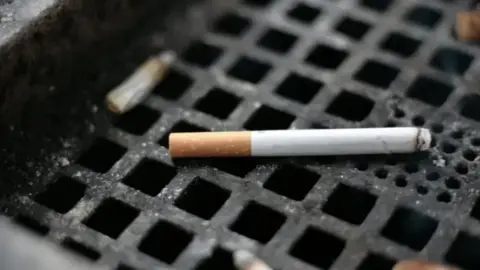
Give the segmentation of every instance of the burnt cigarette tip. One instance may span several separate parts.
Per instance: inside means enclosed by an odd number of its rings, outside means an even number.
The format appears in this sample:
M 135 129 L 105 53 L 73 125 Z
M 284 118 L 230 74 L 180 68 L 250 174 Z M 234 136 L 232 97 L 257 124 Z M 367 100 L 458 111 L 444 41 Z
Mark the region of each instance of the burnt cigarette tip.
M 272 270 L 272 268 L 271 268 L 261 260 L 255 256 L 251 253 L 245 250 L 239 250 L 234 252 L 233 256 L 234 266 L 240 270 Z
M 420 128 L 418 134 L 418 150 L 420 151 L 424 151 L 429 149 L 431 145 L 432 139 L 432 137 L 431 133 L 428 129 L 424 128 Z
M 233 257 L 234 262 L 235 266 L 239 269 L 245 269 L 250 265 L 256 260 L 256 257 L 252 254 L 249 252 L 245 250 L 239 250 L 234 252 Z
M 163 51 L 158 57 L 158 61 L 159 59 L 162 63 L 167 65 L 167 66 L 174 62 L 177 58 L 176 53 L 172 51 Z

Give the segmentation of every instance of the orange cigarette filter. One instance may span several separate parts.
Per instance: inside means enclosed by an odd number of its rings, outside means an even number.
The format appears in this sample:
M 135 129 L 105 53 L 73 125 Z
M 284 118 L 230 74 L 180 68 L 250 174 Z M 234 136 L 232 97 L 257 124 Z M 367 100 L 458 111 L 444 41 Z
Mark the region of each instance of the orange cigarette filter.
M 480 40 L 480 11 L 471 11 L 469 12 L 458 12 L 456 16 L 456 31 L 458 39 L 463 40 Z
M 394 270 L 461 270 L 458 268 L 456 268 L 437 264 L 425 262 L 417 261 L 402 261 L 397 264 L 393 269 Z
M 197 157 L 201 156 L 210 157 L 240 157 L 251 156 L 251 132 L 199 132 L 197 133 L 172 133 L 169 137 L 169 146 L 171 157 Z

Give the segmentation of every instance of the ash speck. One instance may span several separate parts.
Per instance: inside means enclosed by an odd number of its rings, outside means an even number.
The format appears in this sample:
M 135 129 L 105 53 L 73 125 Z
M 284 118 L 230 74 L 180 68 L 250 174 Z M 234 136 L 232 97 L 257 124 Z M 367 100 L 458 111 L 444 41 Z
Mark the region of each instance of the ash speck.
M 70 161 L 66 158 L 64 157 L 60 157 L 59 160 L 59 162 L 62 167 L 66 167 L 66 166 L 70 165 Z

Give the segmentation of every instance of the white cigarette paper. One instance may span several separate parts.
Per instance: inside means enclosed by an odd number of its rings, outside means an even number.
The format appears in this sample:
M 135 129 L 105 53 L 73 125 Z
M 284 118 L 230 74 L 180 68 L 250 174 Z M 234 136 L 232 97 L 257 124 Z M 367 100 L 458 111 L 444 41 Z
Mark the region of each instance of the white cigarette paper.
M 176 58 L 175 53 L 167 51 L 160 54 L 159 56 L 150 58 L 134 71 L 135 72 L 119 85 L 108 93 L 106 100 L 108 108 L 115 113 L 122 114 L 128 111 L 142 102 L 151 92 L 158 83 L 158 82 L 162 80 L 167 71 L 169 66 Z
M 238 270 L 273 270 L 268 265 L 259 259 L 249 252 L 245 250 L 241 250 L 234 252 L 233 257 L 234 263 Z
M 370 128 L 348 129 L 318 129 L 296 130 L 251 131 L 229 132 L 172 133 L 169 137 L 169 144 L 171 157 L 200 157 L 255 156 L 297 156 L 330 155 L 382 154 L 407 153 L 428 150 L 431 143 L 431 135 L 428 129 L 412 127 L 395 127 L 393 128 Z

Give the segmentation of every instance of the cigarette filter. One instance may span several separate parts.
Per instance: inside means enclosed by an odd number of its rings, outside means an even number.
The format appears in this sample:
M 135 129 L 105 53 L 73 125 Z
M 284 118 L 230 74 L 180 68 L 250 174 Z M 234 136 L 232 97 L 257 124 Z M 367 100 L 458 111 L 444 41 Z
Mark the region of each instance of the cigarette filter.
M 170 51 L 167 51 L 160 54 L 159 56 L 150 58 L 145 62 L 131 75 L 122 83 L 107 94 L 106 102 L 109 109 L 115 113 L 122 114 L 128 111 L 143 101 L 152 91 L 159 81 L 161 81 L 167 72 L 169 66 L 176 58 L 174 53 Z
M 281 130 L 265 131 L 212 132 L 171 133 L 169 137 L 169 150 L 172 158 L 191 157 L 224 157 L 257 156 L 297 156 L 330 155 L 379 154 L 407 153 L 426 150 L 430 147 L 431 135 L 429 129 L 410 127 L 395 127 L 393 128 L 334 129 Z
M 472 11 L 470 12 L 458 12 L 456 16 L 456 31 L 457 35 L 460 40 L 480 40 L 480 11 Z
M 268 265 L 261 260 L 259 259 L 249 252 L 244 250 L 240 250 L 235 252 L 234 251 L 233 257 L 234 263 L 238 270 L 273 270 Z
M 402 261 L 397 264 L 393 269 L 394 270 L 459 270 L 461 269 L 450 267 L 444 266 L 436 264 L 418 261 Z

